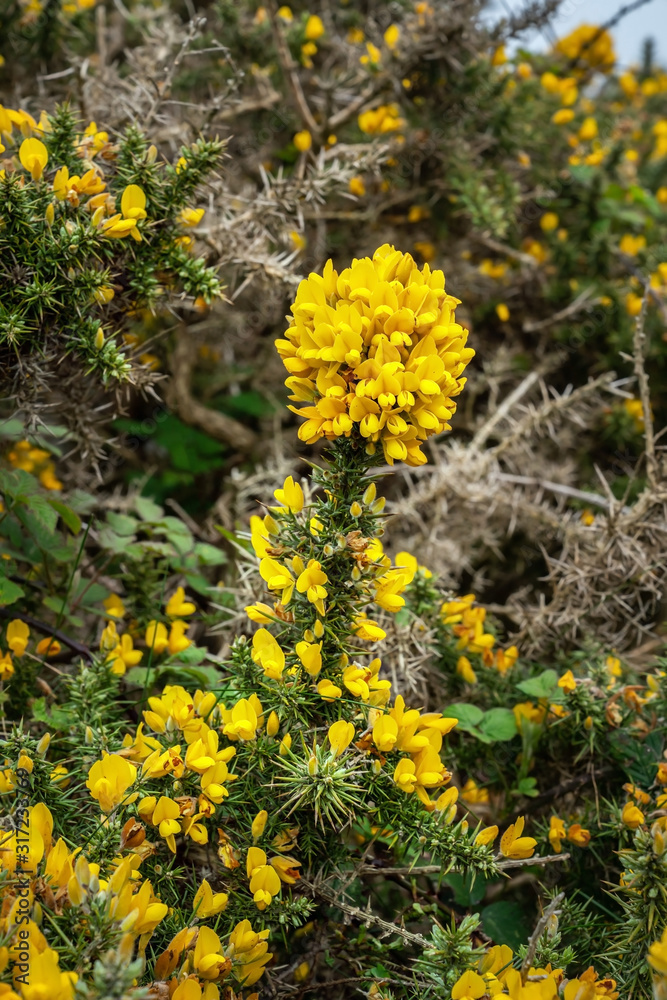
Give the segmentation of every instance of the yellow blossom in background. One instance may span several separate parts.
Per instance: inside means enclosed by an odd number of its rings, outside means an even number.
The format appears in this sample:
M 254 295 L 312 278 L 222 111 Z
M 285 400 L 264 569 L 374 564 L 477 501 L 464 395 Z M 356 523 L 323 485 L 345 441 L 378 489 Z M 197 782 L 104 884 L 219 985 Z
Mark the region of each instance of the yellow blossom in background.
M 470 778 L 465 783 L 460 793 L 462 800 L 471 805 L 489 803 L 489 791 L 485 788 L 480 788 L 474 780 Z
M 567 831 L 567 839 L 572 843 L 579 847 L 586 847 L 590 841 L 591 835 L 587 829 L 582 828 L 580 824 L 576 823 L 570 826 Z
M 8 624 L 6 632 L 6 640 L 9 648 L 15 656 L 20 657 L 25 653 L 30 635 L 30 631 L 28 625 L 20 619 L 14 619 Z
M 496 315 L 497 315 L 501 322 L 508 322 L 510 315 L 510 311 L 505 303 L 499 303 L 495 308 Z
M 9 652 L 5 652 L 0 657 L 0 681 L 8 681 L 15 674 L 15 669 L 12 661 L 12 657 Z
M 307 20 L 304 32 L 306 38 L 310 41 L 315 41 L 325 34 L 325 27 L 320 17 L 316 15 L 310 15 Z
M 626 802 L 622 810 L 621 820 L 625 826 L 634 831 L 645 822 L 645 814 L 631 801 Z
M 356 176 L 350 179 L 348 186 L 350 193 L 358 197 L 363 197 L 366 192 L 365 184 L 363 178 L 359 176 Z
M 610 71 L 614 66 L 616 59 L 612 37 L 608 31 L 594 25 L 582 24 L 566 36 L 558 40 L 555 46 L 555 51 L 570 60 L 588 68 L 595 69 L 605 73 Z
M 550 825 L 548 834 L 548 838 L 554 852 L 560 854 L 562 850 L 562 842 L 566 837 L 565 825 L 562 819 L 553 815 L 550 819 Z
M 168 617 L 174 618 L 187 616 L 193 614 L 196 610 L 196 606 L 185 598 L 185 592 L 183 587 L 178 587 L 168 600 L 166 606 L 165 611 Z
M 559 216 L 554 212 L 547 212 L 540 218 L 540 226 L 544 233 L 550 232 L 558 228 L 559 222 Z
M 374 135 L 396 131 L 404 127 L 405 122 L 400 116 L 398 104 L 380 105 L 377 109 L 362 112 L 358 118 L 358 127 L 364 133 Z
M 294 135 L 293 140 L 295 147 L 301 152 L 306 152 L 312 147 L 312 137 L 310 131 L 304 130 L 299 132 Z

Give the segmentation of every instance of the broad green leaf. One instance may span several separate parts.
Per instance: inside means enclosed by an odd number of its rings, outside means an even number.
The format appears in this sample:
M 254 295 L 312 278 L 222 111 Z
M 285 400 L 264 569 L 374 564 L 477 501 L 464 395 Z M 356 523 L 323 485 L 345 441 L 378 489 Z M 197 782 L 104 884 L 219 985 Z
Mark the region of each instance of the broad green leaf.
M 538 698 L 549 698 L 553 693 L 557 686 L 558 680 L 558 674 L 553 669 L 547 669 L 537 677 L 521 682 L 516 685 L 519 690 L 531 697 Z
M 13 603 L 24 596 L 25 592 L 21 586 L 3 576 L 0 576 L 0 606 L 5 606 Z
M 141 523 L 135 518 L 127 515 L 109 511 L 106 518 L 108 526 L 118 535 L 125 536 L 131 536 L 135 535 Z
M 510 740 L 516 736 L 518 732 L 514 715 L 510 709 L 499 707 L 488 710 L 483 717 L 479 724 L 479 729 L 493 741 L 506 741 Z
M 158 505 L 150 498 L 143 496 L 137 496 L 134 501 L 134 508 L 139 515 L 144 521 L 155 522 L 161 520 L 164 514 L 163 508 Z
M 206 565 L 220 565 L 224 564 L 228 561 L 225 552 L 218 548 L 210 544 L 202 542 L 195 543 L 194 551 L 200 562 Z
M 59 514 L 65 524 L 73 534 L 78 534 L 82 527 L 80 518 L 69 506 L 57 500 L 49 499 L 48 502 L 53 509 Z

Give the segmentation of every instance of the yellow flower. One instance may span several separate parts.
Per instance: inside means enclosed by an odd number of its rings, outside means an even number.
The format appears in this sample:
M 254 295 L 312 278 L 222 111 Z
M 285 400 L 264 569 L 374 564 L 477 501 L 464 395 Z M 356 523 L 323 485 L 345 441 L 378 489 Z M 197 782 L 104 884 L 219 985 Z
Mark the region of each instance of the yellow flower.
M 293 513 L 298 513 L 303 509 L 304 503 L 304 496 L 302 486 L 297 482 L 295 482 L 292 476 L 288 476 L 284 482 L 283 487 L 275 490 L 274 495 L 278 503 L 288 508 Z
M 501 322 L 506 322 L 509 320 L 510 314 L 508 307 L 505 303 L 499 303 L 495 308 L 496 313 Z
M 567 124 L 573 120 L 575 116 L 574 111 L 570 108 L 562 108 L 554 113 L 551 119 L 552 123 L 559 125 Z
M 637 236 L 627 233 L 622 236 L 619 245 L 620 252 L 631 256 L 636 256 L 640 251 L 646 247 L 646 237 L 642 234 Z
M 8 624 L 6 632 L 6 638 L 9 649 L 13 652 L 15 656 L 20 657 L 24 654 L 30 635 L 29 626 L 20 619 L 14 619 Z
M 293 593 L 295 582 L 290 570 L 276 560 L 268 557 L 261 559 L 259 570 L 261 577 L 266 583 L 269 590 L 281 591 L 281 602 L 285 607 L 289 602 Z
M 598 134 L 598 127 L 596 119 L 590 116 L 584 119 L 578 131 L 578 136 L 580 140 L 585 141 L 596 138 Z
M 328 578 L 322 569 L 320 563 L 312 558 L 305 567 L 298 569 L 303 565 L 300 559 L 294 569 L 299 573 L 296 583 L 296 588 L 299 593 L 305 593 L 308 601 L 315 605 L 320 614 L 324 616 L 324 607 L 323 602 L 327 596 L 327 591 L 324 585 L 328 582 Z
M 246 919 L 238 923 L 230 935 L 229 942 L 235 958 L 241 964 L 235 967 L 235 973 L 243 986 L 252 986 L 262 975 L 266 964 L 273 956 L 268 950 L 266 939 L 269 935 L 269 930 L 265 929 L 259 933 L 252 931 L 250 921 Z
M 251 830 L 254 843 L 262 837 L 268 818 L 268 812 L 265 810 L 261 810 L 254 818 L 251 826 Z
M 465 683 L 473 685 L 477 683 L 477 676 L 468 658 L 464 656 L 460 656 L 457 661 L 456 668 L 456 672 L 465 682 Z
M 49 159 L 47 148 L 38 138 L 25 138 L 19 149 L 19 158 L 22 165 L 31 174 L 34 181 L 38 181 L 41 177 Z
M 310 643 L 306 641 L 302 641 L 296 644 L 295 650 L 303 667 L 310 676 L 315 677 L 319 674 L 322 668 L 322 657 L 321 653 L 322 643 Z
M 315 41 L 325 34 L 325 27 L 320 17 L 316 15 L 310 15 L 307 20 L 304 33 L 306 38 L 310 41 Z
M 184 634 L 187 628 L 189 627 L 187 622 L 179 620 L 175 620 L 171 626 L 168 641 L 168 650 L 170 655 L 174 655 L 185 650 L 191 645 L 191 641 Z
M 165 611 L 168 617 L 173 618 L 184 617 L 193 614 L 196 610 L 195 604 L 185 599 L 185 593 L 184 588 L 179 586 L 168 600 Z
M 348 186 L 349 192 L 358 197 L 363 197 L 366 192 L 365 184 L 363 178 L 359 176 L 356 176 L 350 179 Z
M 251 847 L 248 851 L 246 865 L 247 875 L 250 881 L 250 890 L 253 895 L 255 903 L 259 910 L 264 910 L 271 902 L 273 897 L 279 894 L 281 887 L 281 879 L 273 866 L 267 863 L 266 853 L 258 847 Z
M 206 879 L 204 879 L 193 899 L 193 910 L 199 919 L 206 919 L 221 912 L 226 908 L 229 896 L 225 893 L 213 893 L 211 887 Z
M 178 216 L 178 219 L 182 225 L 189 227 L 193 227 L 197 226 L 205 214 L 205 210 L 202 208 L 195 209 L 191 208 L 183 208 Z
M 375 109 L 363 112 L 358 116 L 358 125 L 360 130 L 367 134 L 384 134 L 404 128 L 405 122 L 400 116 L 398 105 L 391 104 L 389 105 L 382 105 Z
M 0 681 L 7 681 L 12 677 L 15 672 L 15 669 L 12 662 L 12 658 L 10 652 L 5 652 L 0 658 Z
M 461 796 L 462 800 L 469 804 L 489 803 L 489 791 L 485 788 L 480 788 L 474 780 L 475 779 L 469 778 L 461 791 Z
M 59 654 L 61 650 L 61 646 L 59 642 L 50 636 L 41 640 L 37 643 L 36 650 L 37 655 L 48 657 L 53 657 Z
M 655 942 L 650 946 L 648 956 L 648 962 L 656 972 L 663 976 L 667 976 L 667 927 L 663 932 L 660 940 Z
M 582 828 L 580 824 L 573 824 L 568 828 L 567 835 L 567 839 L 572 843 L 582 848 L 587 846 L 591 838 L 590 832 L 586 829 Z
M 540 226 L 544 233 L 550 232 L 556 229 L 559 224 L 559 216 L 554 212 L 547 212 L 540 218 Z
M 548 838 L 555 853 L 561 854 L 562 849 L 562 841 L 566 836 L 565 826 L 563 820 L 556 816 L 550 817 L 550 826 L 548 834 Z
M 103 812 L 109 812 L 124 799 L 126 791 L 135 782 L 137 768 L 124 758 L 116 754 L 109 754 L 93 764 L 88 773 L 86 784 L 93 798 L 98 801 Z
M 622 823 L 632 830 L 635 830 L 644 823 L 645 819 L 644 813 L 630 800 L 624 804 L 621 816 Z
M 336 757 L 340 756 L 347 748 L 354 738 L 355 734 L 355 729 L 353 724 L 344 720 L 341 720 L 331 725 L 328 731 L 328 736 L 331 747 Z
M 558 687 L 562 689 L 566 693 L 571 693 L 576 690 L 576 682 L 573 674 L 571 670 L 567 670 L 560 678 L 558 681 Z
M 386 714 L 378 717 L 373 726 L 372 733 L 373 741 L 378 749 L 383 753 L 391 751 L 395 746 L 398 740 L 398 724 L 395 718 Z
M 569 60 L 575 61 L 582 66 L 608 73 L 613 67 L 615 62 L 615 55 L 612 35 L 606 30 L 594 25 L 582 24 L 556 43 L 555 51 Z
M 487 827 L 481 830 L 476 836 L 474 841 L 475 845 L 480 845 L 485 846 L 493 843 L 499 831 L 497 825 L 492 825 L 494 826 Z
M 276 680 L 280 679 L 285 667 L 285 656 L 283 651 L 274 636 L 265 628 L 260 628 L 253 637 L 252 654 L 253 660 L 261 666 L 265 676 Z
M 342 696 L 342 689 L 327 679 L 322 679 L 317 685 L 317 693 L 326 701 L 333 701 Z
M 452 987 L 451 994 L 452 1000 L 478 1000 L 487 994 L 487 985 L 485 981 L 482 977 L 472 970 L 468 968 Z
M 501 44 L 494 51 L 491 58 L 491 65 L 495 67 L 499 67 L 505 64 L 507 61 L 505 46 Z
M 377 67 L 381 63 L 382 53 L 372 42 L 366 41 L 366 53 L 360 57 L 359 62 L 363 65 Z
M 108 616 L 115 619 L 122 619 L 126 613 L 124 604 L 118 595 L 111 593 L 108 598 L 107 598 L 102 602 Z
M 501 838 L 500 851 L 506 857 L 514 859 L 524 859 L 532 857 L 537 841 L 530 837 L 522 837 L 525 821 L 523 817 L 519 817 L 515 823 L 510 825 Z
M 294 144 L 298 151 L 305 152 L 311 148 L 312 144 L 312 138 L 311 133 L 307 130 L 303 130 L 296 133 L 293 137 Z
M 223 733 L 231 739 L 251 740 L 256 738 L 256 732 L 259 725 L 259 719 L 256 705 L 259 705 L 261 715 L 261 705 L 257 701 L 255 705 L 251 699 L 240 699 L 233 707 L 231 711 L 223 710 L 222 714 L 224 720 Z
M 276 15 L 287 23 L 291 23 L 293 19 L 293 12 L 289 6 L 284 5 L 279 8 Z
M 390 51 L 393 51 L 397 46 L 400 36 L 400 28 L 395 24 L 391 24 L 384 33 L 383 37 L 386 44 Z

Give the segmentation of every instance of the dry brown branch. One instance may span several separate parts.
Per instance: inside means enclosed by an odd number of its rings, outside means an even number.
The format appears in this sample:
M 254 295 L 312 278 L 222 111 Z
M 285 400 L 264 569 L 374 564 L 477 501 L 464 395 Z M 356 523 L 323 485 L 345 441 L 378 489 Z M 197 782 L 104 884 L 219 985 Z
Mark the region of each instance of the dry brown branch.
M 529 939 L 528 946 L 520 970 L 523 983 L 527 978 L 534 959 L 538 943 L 548 924 L 550 918 L 558 913 L 560 905 L 565 897 L 565 893 L 561 892 L 553 899 L 542 915 Z
M 655 450 L 653 420 L 649 389 L 649 382 L 644 360 L 646 343 L 645 322 L 648 299 L 649 286 L 646 282 L 641 310 L 636 320 L 633 338 L 633 349 L 634 371 L 637 378 L 639 396 L 642 404 L 647 477 L 650 484 L 654 486 L 656 481 L 657 469 Z
M 185 423 L 197 427 L 216 439 L 243 451 L 250 451 L 255 447 L 256 437 L 254 433 L 237 421 L 226 415 L 210 409 L 197 402 L 191 394 L 190 383 L 194 360 L 192 348 L 186 336 L 177 336 L 172 358 L 172 376 L 167 391 L 168 403 Z
M 320 135 L 320 127 L 313 116 L 302 88 L 297 69 L 286 42 L 280 21 L 277 15 L 277 6 L 274 0 L 268 0 L 267 7 L 271 23 L 279 61 L 293 98 L 296 109 L 306 129 L 316 136 Z

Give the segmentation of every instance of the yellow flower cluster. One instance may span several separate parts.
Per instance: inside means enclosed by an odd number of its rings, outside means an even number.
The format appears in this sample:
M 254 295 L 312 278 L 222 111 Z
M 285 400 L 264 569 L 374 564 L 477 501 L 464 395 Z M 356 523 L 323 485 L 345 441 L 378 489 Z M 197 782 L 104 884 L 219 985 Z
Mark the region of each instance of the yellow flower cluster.
M 178 587 L 168 600 L 165 608 L 166 616 L 172 619 L 169 630 L 164 623 L 153 620 L 149 622 L 145 632 L 145 642 L 151 655 L 159 655 L 166 653 L 170 656 L 174 656 L 188 648 L 192 644 L 185 634 L 189 624 L 179 616 L 187 616 L 194 613 L 196 606 L 185 598 L 184 587 Z M 138 665 L 142 660 L 143 652 L 134 648 L 132 633 L 128 630 L 119 636 L 116 623 L 125 617 L 126 611 L 122 601 L 116 594 L 112 594 L 103 602 L 107 617 L 111 619 L 101 634 L 99 646 L 111 668 L 111 672 L 122 677 L 128 668 Z
M 20 658 L 25 654 L 30 637 L 30 631 L 28 625 L 20 619 L 16 619 L 9 622 L 6 630 L 5 637 L 7 648 L 6 652 L 0 652 L 0 683 L 10 680 L 15 672 L 13 657 Z M 54 657 L 61 651 L 61 644 L 51 636 L 38 641 L 35 645 L 34 651 L 37 656 Z
M 21 440 L 12 446 L 6 453 L 6 458 L 12 467 L 36 475 L 43 487 L 47 489 L 57 491 L 62 490 L 62 484 L 58 479 L 55 473 L 55 465 L 48 451 L 34 446 L 27 440 Z
M 102 878 L 99 864 L 89 863 L 78 847 L 72 851 L 63 838 L 53 841 L 53 818 L 47 805 L 40 803 L 29 808 L 22 827 L 29 831 L 29 837 L 23 837 L 20 830 L 4 838 L 0 847 L 0 867 L 11 877 L 20 876 L 22 881 L 27 880 L 30 909 L 38 903 L 52 911 L 58 908 L 58 913 L 65 905 L 86 909 L 93 908 L 122 934 L 121 947 L 130 957 L 139 938 L 145 943 L 167 913 L 167 906 L 156 899 L 149 881 L 141 881 L 137 870 L 142 858 L 134 852 L 114 859 L 107 877 Z M 9 949 L 5 949 L 5 959 L 13 959 L 15 979 L 20 974 L 19 965 L 28 964 L 30 971 L 30 992 L 22 991 L 24 997 L 48 997 L 57 1000 L 71 1000 L 78 977 L 76 973 L 60 971 L 58 954 L 50 948 L 36 923 L 23 917 L 25 892 L 10 884 L 6 890 L 0 931 L 13 941 Z M 10 998 L 18 996 L 11 992 L 1 994 Z
M 571 824 L 566 830 L 565 822 L 559 816 L 552 816 L 550 819 L 550 825 L 548 835 L 548 839 L 555 853 L 560 854 L 562 850 L 562 842 L 566 839 L 575 845 L 582 848 L 588 846 L 591 838 L 590 830 L 585 829 L 578 823 Z
M 476 684 L 477 676 L 469 658 L 471 654 L 477 656 L 484 667 L 496 669 L 503 675 L 516 663 L 519 654 L 516 646 L 512 645 L 505 650 L 492 648 L 496 645 L 496 636 L 483 630 L 487 612 L 485 608 L 473 605 L 476 598 L 472 593 L 459 598 L 444 602 L 440 610 L 443 625 L 449 627 L 457 640 L 456 649 L 462 653 L 457 662 L 457 672 L 467 684 Z
M 524 974 L 513 967 L 514 955 L 508 945 L 495 945 L 480 958 L 476 969 L 468 969 L 455 983 L 451 992 L 451 1000 L 478 1000 L 490 997 L 508 997 L 512 1000 L 605 1000 L 617 1000 L 619 995 L 614 979 L 600 979 L 592 966 L 577 978 L 567 979 L 562 969 L 552 969 L 551 965 L 541 968 L 528 968 Z
M 591 69 L 606 73 L 613 69 L 616 59 L 612 37 L 608 31 L 597 26 L 586 24 L 581 24 L 569 34 L 558 41 L 555 46 L 555 51 L 562 55 L 568 60 L 575 61 L 580 69 Z
M 456 322 L 454 311 L 459 300 L 446 294 L 444 274 L 425 265 L 419 270 L 410 254 L 402 254 L 386 243 L 370 258 L 356 260 L 339 274 L 329 260 L 322 275 L 312 273 L 299 285 L 286 338 L 277 341 L 277 349 L 290 375 L 285 381 L 294 402 L 307 405 L 289 408 L 307 419 L 299 430 L 299 437 L 310 444 L 323 437 L 331 440 L 357 432 L 366 442 L 367 451 L 373 455 L 377 442 L 381 443 L 387 463 L 401 460 L 412 466 L 427 462 L 420 446 L 430 436 L 450 428 L 448 421 L 456 409 L 453 398 L 460 393 L 465 383 L 462 373 L 475 352 L 466 347 L 467 331 Z

